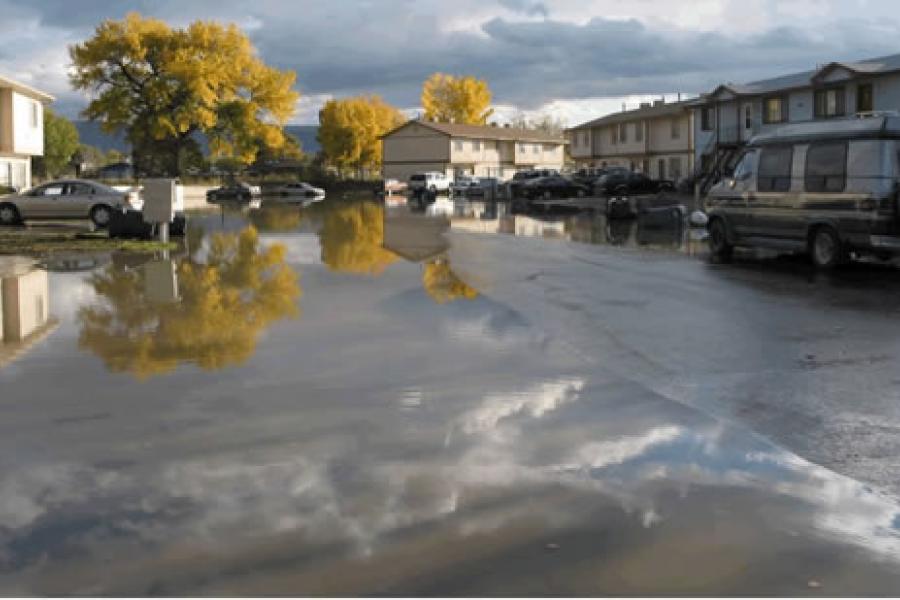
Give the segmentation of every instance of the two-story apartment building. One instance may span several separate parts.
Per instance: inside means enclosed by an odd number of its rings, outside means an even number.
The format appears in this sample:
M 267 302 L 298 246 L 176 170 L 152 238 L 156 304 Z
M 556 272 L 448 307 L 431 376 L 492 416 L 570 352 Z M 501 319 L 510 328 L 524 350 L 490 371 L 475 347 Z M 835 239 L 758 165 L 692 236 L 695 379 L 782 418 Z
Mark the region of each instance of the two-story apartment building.
M 694 161 L 693 129 L 693 113 L 686 102 L 666 102 L 659 100 L 652 104 L 644 103 L 639 108 L 611 114 L 568 129 L 567 133 L 571 156 L 579 166 L 624 166 L 644 173 L 654 178 L 678 180 L 692 173 Z
M 724 83 L 690 103 L 694 112 L 695 161 L 700 168 L 702 191 L 726 169 L 733 165 L 741 147 L 754 135 L 787 123 L 861 116 L 874 112 L 900 110 L 900 54 L 854 62 L 831 62 L 810 70 L 743 84 Z
M 502 180 L 510 179 L 517 171 L 537 168 L 561 169 L 563 165 L 565 140 L 562 136 L 549 135 L 539 131 L 506 127 L 432 122 L 414 119 L 383 135 L 382 140 L 383 178 L 405 180 L 414 173 L 426 171 L 445 172 L 448 176 L 471 175 L 479 177 L 496 177 Z
M 0 76 L 0 186 L 10 186 L 19 189 L 31 187 L 31 157 L 43 155 L 44 143 L 43 120 L 43 105 L 52 101 L 52 96 L 16 81 Z

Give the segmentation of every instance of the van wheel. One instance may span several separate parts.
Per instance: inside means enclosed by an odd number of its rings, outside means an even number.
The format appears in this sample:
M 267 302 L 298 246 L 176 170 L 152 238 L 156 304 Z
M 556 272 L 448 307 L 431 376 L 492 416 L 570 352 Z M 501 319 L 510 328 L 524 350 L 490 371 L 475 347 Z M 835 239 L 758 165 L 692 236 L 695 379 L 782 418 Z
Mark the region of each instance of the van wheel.
M 112 214 L 111 208 L 106 205 L 97 205 L 91 209 L 90 216 L 91 220 L 97 228 L 102 229 L 108 227 Z
M 0 225 L 4 225 L 9 226 L 18 224 L 21 220 L 19 212 L 15 205 L 7 203 L 3 204 L 0 204 Z
M 717 218 L 710 222 L 709 227 L 709 246 L 711 254 L 715 257 L 720 258 L 727 259 L 731 257 L 733 253 L 734 247 L 728 240 L 727 226 L 721 218 Z
M 829 269 L 847 262 L 849 258 L 848 253 L 837 232 L 831 226 L 822 226 L 815 229 L 810 237 L 809 246 L 809 253 L 813 263 L 816 267 L 824 269 Z

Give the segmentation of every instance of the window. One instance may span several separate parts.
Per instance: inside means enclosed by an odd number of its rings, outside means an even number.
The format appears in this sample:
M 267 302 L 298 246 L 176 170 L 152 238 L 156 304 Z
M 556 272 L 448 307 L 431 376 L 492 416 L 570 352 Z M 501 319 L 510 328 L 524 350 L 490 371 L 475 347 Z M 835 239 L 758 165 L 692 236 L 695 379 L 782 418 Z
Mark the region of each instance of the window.
M 705 107 L 701 109 L 701 127 L 702 131 L 713 131 L 715 124 L 715 108 L 710 106 L 711 107 Z
M 613 127 L 610 131 L 610 134 L 611 144 L 614 145 L 617 143 L 617 127 Z
M 665 159 L 661 158 L 658 160 L 657 171 L 658 169 L 657 178 L 660 179 L 666 179 L 666 164 Z
M 525 153 L 527 150 L 526 144 L 522 143 L 520 143 L 519 146 L 519 152 L 521 153 Z
M 39 196 L 55 196 L 62 195 L 63 191 L 63 184 L 55 184 L 36 189 L 34 195 Z
M 844 190 L 846 181 L 847 149 L 847 142 L 825 142 L 810 145 L 807 151 L 805 173 L 805 191 L 810 192 L 840 192 Z
M 66 192 L 67 195 L 90 195 L 94 193 L 93 188 L 89 185 L 82 183 L 69 183 Z
M 816 118 L 829 118 L 845 115 L 845 91 L 843 87 L 815 91 L 814 101 L 814 113 Z
M 464 142 L 461 140 L 455 140 L 454 142 L 455 150 L 458 151 L 463 151 L 464 149 Z
M 873 85 L 870 83 L 868 84 L 859 84 L 857 87 L 857 99 L 856 112 L 872 112 L 874 108 Z
M 639 122 L 634 124 L 635 136 L 635 142 L 643 142 L 643 135 L 644 131 L 643 122 Z
M 541 145 L 539 144 L 533 144 L 532 151 L 533 154 L 538 154 L 540 153 Z
M 680 122 L 677 117 L 671 120 L 671 139 L 679 139 L 681 131 Z
M 472 140 L 472 149 L 476 152 L 481 152 L 481 140 Z
M 669 157 L 669 179 L 674 181 L 678 181 L 681 177 L 681 161 L 680 157 Z
M 751 104 L 747 104 L 744 108 L 744 128 L 748 130 L 753 129 L 753 113 Z
M 587 132 L 581 132 L 580 134 L 581 144 L 582 146 L 586 146 L 588 145 Z
M 619 127 L 619 140 L 623 143 L 627 142 L 628 137 L 627 134 L 627 123 L 622 123 Z
M 36 102 L 31 102 L 31 114 L 32 128 L 39 128 L 39 117 L 40 119 L 39 112 L 40 114 L 39 108 L 39 104 Z
M 734 170 L 733 177 L 735 180 L 742 181 L 749 178 L 752 174 L 752 168 L 755 152 L 751 151 L 746 151 L 740 158 Z
M 790 190 L 793 146 L 774 146 L 763 148 L 760 156 L 757 187 L 759 192 L 785 192 Z
M 763 100 L 763 123 L 770 124 L 781 123 L 787 121 L 787 102 L 785 97 L 771 97 Z

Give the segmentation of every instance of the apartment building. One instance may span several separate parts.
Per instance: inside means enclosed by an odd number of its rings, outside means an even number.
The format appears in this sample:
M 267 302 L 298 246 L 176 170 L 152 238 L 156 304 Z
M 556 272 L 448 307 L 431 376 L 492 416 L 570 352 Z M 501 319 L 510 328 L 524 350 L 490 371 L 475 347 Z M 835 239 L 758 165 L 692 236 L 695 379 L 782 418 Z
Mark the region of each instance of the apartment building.
M 611 114 L 582 124 L 567 130 L 570 154 L 578 166 L 622 166 L 645 173 L 650 177 L 677 181 L 691 174 L 694 163 L 694 138 L 693 113 L 686 102 L 667 102 L 660 100 L 653 103 L 642 103 L 639 108 Z
M 735 162 L 742 146 L 753 136 L 784 124 L 836 118 L 856 118 L 875 112 L 900 110 L 900 54 L 854 62 L 830 62 L 810 70 L 742 84 L 724 83 L 690 103 L 694 115 L 695 161 L 700 168 L 701 186 L 705 188 Z
M 19 189 L 31 187 L 31 157 L 43 155 L 44 136 L 43 127 L 43 106 L 53 100 L 52 96 L 16 81 L 0 76 L 0 187 L 12 187 Z
M 484 126 L 412 120 L 382 136 L 383 178 L 405 180 L 414 173 L 426 171 L 444 172 L 449 176 L 470 175 L 481 177 L 496 177 L 501 180 L 510 179 L 517 171 L 537 168 L 562 169 L 566 140 L 561 136 L 550 135 L 538 131 L 498 126 Z

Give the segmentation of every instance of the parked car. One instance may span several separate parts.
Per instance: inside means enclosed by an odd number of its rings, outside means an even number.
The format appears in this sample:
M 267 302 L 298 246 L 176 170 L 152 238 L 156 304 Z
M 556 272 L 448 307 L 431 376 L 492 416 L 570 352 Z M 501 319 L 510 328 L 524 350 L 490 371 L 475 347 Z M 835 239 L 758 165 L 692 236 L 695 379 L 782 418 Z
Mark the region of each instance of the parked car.
M 594 193 L 607 196 L 620 195 L 654 194 L 663 191 L 674 191 L 674 184 L 667 180 L 655 180 L 642 173 L 634 172 L 622 169 L 613 169 L 601 176 L 594 184 Z
M 522 195 L 523 187 L 527 182 L 538 178 L 559 175 L 558 171 L 550 169 L 541 169 L 539 170 L 531 170 L 517 171 L 514 175 L 506 184 L 506 194 L 507 198 L 513 199 Z
M 590 187 L 559 175 L 551 175 L 530 180 L 522 186 L 522 194 L 528 198 L 532 199 L 541 197 L 545 198 L 558 197 L 583 197 L 589 195 L 591 191 Z
M 452 194 L 465 195 L 469 193 L 470 189 L 479 187 L 479 178 L 471 176 L 464 175 L 462 176 L 457 176 L 451 185 L 451 190 Z
M 383 183 L 383 192 L 389 195 L 395 193 L 400 193 L 405 192 L 408 188 L 408 183 L 400 181 L 396 179 L 386 179 Z
M 478 179 L 477 185 L 470 187 L 467 194 L 471 196 L 484 196 L 491 192 L 497 192 L 501 186 L 499 179 L 495 177 L 482 177 Z
M 109 224 L 113 211 L 139 210 L 143 207 L 139 193 L 131 191 L 123 192 L 95 181 L 72 179 L 54 181 L 41 185 L 22 193 L 5 196 L 0 199 L 0 225 L 10 225 L 31 219 L 89 218 L 98 227 L 105 228 Z
M 325 190 L 321 188 L 316 187 L 304 182 L 293 182 L 271 188 L 271 195 L 288 196 L 308 198 L 325 195 Z
M 415 192 L 428 191 L 433 193 L 442 192 L 449 192 L 452 181 L 445 173 L 439 172 L 424 172 L 413 174 L 409 179 L 409 190 Z
M 900 207 L 898 201 L 900 134 L 900 116 L 874 116 L 868 118 L 821 121 L 788 125 L 752 138 L 739 160 L 732 175 L 711 188 L 706 200 L 710 249 L 714 255 L 729 256 L 735 246 L 754 246 L 808 253 L 816 266 L 827 268 L 849 261 L 851 253 L 874 255 L 886 259 L 900 254 Z
M 261 191 L 260 187 L 241 182 L 235 181 L 207 191 L 206 196 L 207 202 L 212 203 L 217 203 L 225 201 L 249 201 L 255 196 L 261 196 Z

